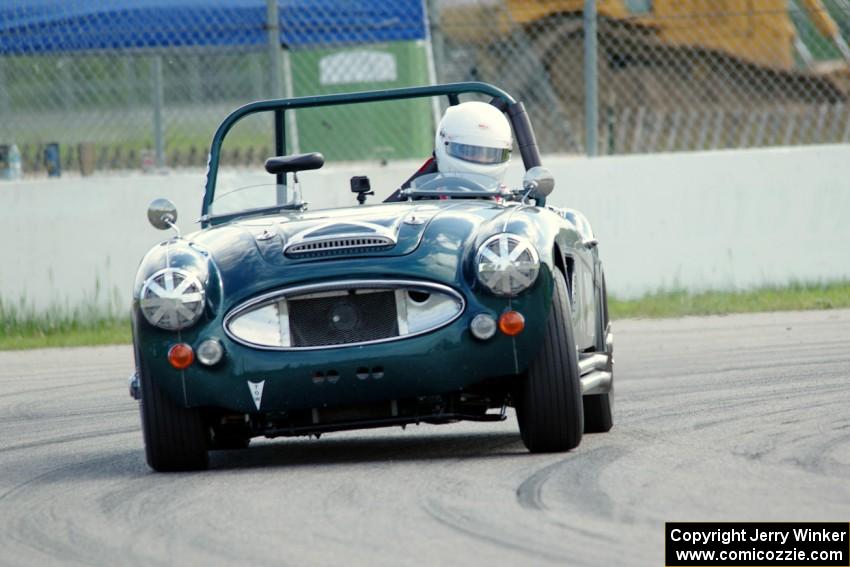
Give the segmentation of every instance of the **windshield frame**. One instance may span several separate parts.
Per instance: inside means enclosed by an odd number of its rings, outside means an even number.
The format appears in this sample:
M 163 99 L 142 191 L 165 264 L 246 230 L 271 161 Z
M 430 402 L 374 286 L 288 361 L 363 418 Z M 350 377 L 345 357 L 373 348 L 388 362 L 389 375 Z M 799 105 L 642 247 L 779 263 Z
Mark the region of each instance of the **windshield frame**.
M 509 190 L 498 180 L 482 174 L 462 173 L 450 173 L 434 172 L 417 177 L 412 182 L 410 187 L 402 190 L 402 196 L 409 198 L 417 197 L 452 198 L 488 198 L 505 197 L 511 194 Z M 442 179 L 450 180 L 454 179 L 471 181 L 474 185 L 479 185 L 480 189 L 463 190 L 455 189 L 425 189 L 421 187 Z
M 492 96 L 492 103 L 505 113 L 511 122 L 526 170 L 541 165 L 540 155 L 527 113 L 523 105 L 506 92 L 490 84 L 479 82 L 459 83 L 325 95 L 256 101 L 236 109 L 224 119 L 215 132 L 210 148 L 206 178 L 205 191 L 200 220 L 202 228 L 228 220 L 245 213 L 209 216 L 209 209 L 215 197 L 216 184 L 220 162 L 222 144 L 227 134 L 240 119 L 259 112 L 272 112 L 274 116 L 276 155 L 284 155 L 286 146 L 286 128 L 285 111 L 294 109 L 428 97 L 447 96 L 450 105 L 457 105 L 461 94 L 474 93 Z M 277 184 L 286 186 L 285 176 L 278 174 Z

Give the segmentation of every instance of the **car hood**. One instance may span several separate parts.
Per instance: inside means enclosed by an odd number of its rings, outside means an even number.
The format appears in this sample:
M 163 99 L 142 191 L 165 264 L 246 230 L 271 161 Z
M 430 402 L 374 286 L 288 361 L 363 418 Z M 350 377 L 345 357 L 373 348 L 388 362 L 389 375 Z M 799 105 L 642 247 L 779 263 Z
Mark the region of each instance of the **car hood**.
M 256 242 L 258 249 L 266 260 L 273 263 L 307 259 L 312 260 L 355 255 L 391 255 L 395 256 L 408 254 L 419 245 L 423 233 L 429 222 L 440 212 L 440 208 L 433 205 L 402 205 L 394 204 L 287 214 L 269 218 L 244 220 L 231 225 L 250 234 Z
M 518 208 L 484 200 L 409 202 L 285 214 L 243 219 L 186 236 L 213 261 L 231 300 L 235 294 L 244 297 L 264 290 L 321 278 L 375 274 L 424 277 L 452 284 L 460 277 L 462 260 L 481 239 L 506 227 L 508 220 Z M 300 244 L 320 244 L 301 253 L 292 253 Z M 338 247 L 326 246 L 329 241 Z

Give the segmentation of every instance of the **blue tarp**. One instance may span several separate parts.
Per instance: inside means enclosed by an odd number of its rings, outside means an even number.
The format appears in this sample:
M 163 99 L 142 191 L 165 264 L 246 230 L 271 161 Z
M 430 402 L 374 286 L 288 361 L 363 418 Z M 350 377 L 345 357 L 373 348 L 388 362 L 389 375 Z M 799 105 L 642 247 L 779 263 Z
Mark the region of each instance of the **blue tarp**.
M 132 50 L 183 47 L 212 48 L 262 48 L 266 43 L 266 2 L 262 0 L 26 0 L 11 1 L 0 2 L 0 54 L 13 55 L 128 49 Z M 280 18 L 281 44 L 293 49 L 308 47 L 425 39 L 426 35 L 423 0 L 278 0 Z

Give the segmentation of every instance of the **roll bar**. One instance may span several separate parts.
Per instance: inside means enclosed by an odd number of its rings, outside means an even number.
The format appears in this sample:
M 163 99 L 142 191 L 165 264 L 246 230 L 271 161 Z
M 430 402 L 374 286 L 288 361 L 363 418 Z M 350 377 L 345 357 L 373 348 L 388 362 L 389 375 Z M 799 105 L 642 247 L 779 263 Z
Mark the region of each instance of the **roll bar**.
M 481 82 L 462 82 L 448 84 L 323 95 L 307 96 L 284 99 L 263 100 L 250 103 L 236 109 L 223 120 L 215 132 L 210 149 L 201 220 L 203 228 L 208 225 L 207 215 L 214 197 L 222 143 L 227 134 L 239 119 L 260 112 L 274 112 L 275 132 L 275 149 L 278 156 L 285 154 L 286 140 L 285 111 L 296 109 L 439 96 L 446 96 L 451 104 L 458 104 L 460 94 L 477 93 L 493 97 L 491 104 L 505 112 L 512 125 L 523 162 L 526 170 L 541 164 L 539 151 L 531 124 L 523 104 L 517 101 L 508 93 L 490 84 Z M 278 184 L 284 183 L 279 179 Z

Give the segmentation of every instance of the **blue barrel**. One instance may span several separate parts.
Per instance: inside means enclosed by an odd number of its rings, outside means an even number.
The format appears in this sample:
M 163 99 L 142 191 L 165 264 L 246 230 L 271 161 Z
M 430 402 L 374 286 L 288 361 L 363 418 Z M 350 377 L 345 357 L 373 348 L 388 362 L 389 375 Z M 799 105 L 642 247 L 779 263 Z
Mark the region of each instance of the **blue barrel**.
M 9 144 L 0 144 L 0 179 L 12 179 L 12 166 L 9 162 Z
M 48 143 L 44 150 L 44 162 L 45 168 L 49 177 L 59 177 L 61 173 L 60 148 L 58 143 Z
M 10 150 L 10 146 L 6 144 L 2 144 L 0 147 L 0 179 L 11 179 L 11 166 L 9 157 Z

